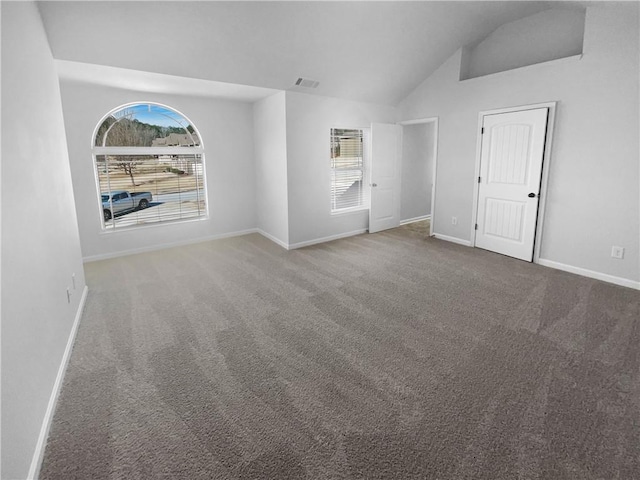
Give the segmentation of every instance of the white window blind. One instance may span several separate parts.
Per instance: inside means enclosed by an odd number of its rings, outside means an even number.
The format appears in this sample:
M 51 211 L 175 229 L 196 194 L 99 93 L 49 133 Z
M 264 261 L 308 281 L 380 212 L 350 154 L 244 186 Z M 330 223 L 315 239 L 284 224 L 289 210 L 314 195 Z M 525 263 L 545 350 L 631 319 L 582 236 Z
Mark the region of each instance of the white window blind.
M 153 223 L 173 221 L 204 216 L 206 212 L 202 159 L 201 155 L 184 155 L 96 155 L 104 228 L 109 230 Z
M 331 206 L 332 212 L 363 206 L 364 202 L 364 189 L 363 185 L 364 175 L 363 142 L 363 131 L 359 129 L 331 129 Z

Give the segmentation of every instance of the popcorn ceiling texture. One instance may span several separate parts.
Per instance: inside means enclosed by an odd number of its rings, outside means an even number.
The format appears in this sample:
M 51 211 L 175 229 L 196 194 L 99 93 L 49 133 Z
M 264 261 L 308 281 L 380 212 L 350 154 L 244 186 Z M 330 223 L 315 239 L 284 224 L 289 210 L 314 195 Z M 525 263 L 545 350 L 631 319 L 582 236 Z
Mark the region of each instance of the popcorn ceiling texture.
M 152 478 L 215 479 L 631 479 L 640 471 L 640 292 L 482 251 L 427 238 L 415 228 L 405 227 L 371 235 L 362 235 L 288 252 L 257 234 L 86 264 L 90 292 L 50 432 L 40 479 L 147 479 Z

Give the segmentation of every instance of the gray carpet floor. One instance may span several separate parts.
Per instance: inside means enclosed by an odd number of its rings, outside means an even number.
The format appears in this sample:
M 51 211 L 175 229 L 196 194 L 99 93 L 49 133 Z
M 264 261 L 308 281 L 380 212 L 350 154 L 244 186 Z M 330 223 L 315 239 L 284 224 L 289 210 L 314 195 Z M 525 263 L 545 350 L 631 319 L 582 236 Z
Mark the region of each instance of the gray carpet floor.
M 366 234 L 288 252 L 257 234 L 86 264 L 90 292 L 50 432 L 41 473 L 43 479 L 504 479 L 640 479 L 640 292 L 426 237 L 410 226 L 370 235 Z

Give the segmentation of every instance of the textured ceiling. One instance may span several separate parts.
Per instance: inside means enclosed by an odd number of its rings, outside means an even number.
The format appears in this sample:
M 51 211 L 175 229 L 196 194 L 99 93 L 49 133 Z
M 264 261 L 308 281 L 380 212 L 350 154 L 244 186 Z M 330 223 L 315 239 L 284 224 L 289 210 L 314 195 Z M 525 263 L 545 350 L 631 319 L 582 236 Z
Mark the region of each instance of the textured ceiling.
M 557 6 L 558 2 L 503 1 L 492 2 L 468 1 L 366 2 L 120 2 L 79 1 L 65 2 L 46 1 L 39 5 L 54 57 L 61 60 L 103 65 L 176 76 L 284 90 L 291 89 L 299 76 L 321 82 L 316 90 L 296 88 L 311 93 L 368 102 L 395 105 L 414 89 L 461 46 L 478 42 L 502 24 Z

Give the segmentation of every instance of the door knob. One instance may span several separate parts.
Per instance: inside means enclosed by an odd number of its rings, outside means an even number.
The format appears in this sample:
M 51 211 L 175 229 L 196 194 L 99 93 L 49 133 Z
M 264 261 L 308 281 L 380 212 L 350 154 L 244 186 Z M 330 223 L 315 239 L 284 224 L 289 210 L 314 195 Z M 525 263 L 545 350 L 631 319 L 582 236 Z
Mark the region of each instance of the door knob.
M 529 198 L 533 198 L 536 197 L 536 194 L 532 192 L 533 193 L 529 193 L 528 196 Z

